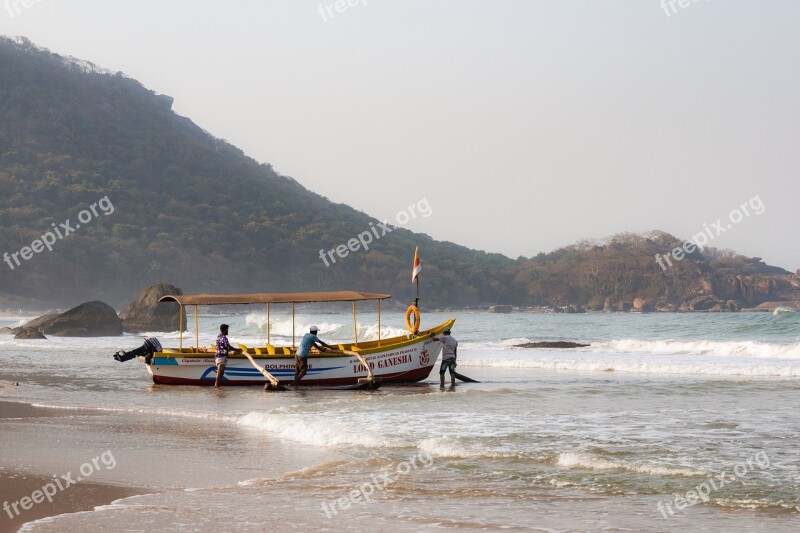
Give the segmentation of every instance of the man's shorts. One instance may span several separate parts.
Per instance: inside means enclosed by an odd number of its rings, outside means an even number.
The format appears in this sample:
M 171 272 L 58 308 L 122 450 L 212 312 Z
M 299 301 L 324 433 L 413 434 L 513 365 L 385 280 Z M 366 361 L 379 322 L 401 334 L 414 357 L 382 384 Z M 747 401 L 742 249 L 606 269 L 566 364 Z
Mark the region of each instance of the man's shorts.
M 456 363 L 456 358 L 450 358 L 442 360 L 439 372 L 443 376 L 448 368 L 451 374 L 455 373 Z
M 227 365 L 228 361 L 228 360 L 227 356 L 219 356 L 215 357 L 215 363 L 217 366 L 221 364 L 226 365 Z
M 296 364 L 296 368 L 301 371 L 304 370 L 308 369 L 308 360 L 307 356 L 305 357 L 298 355 L 295 356 Z

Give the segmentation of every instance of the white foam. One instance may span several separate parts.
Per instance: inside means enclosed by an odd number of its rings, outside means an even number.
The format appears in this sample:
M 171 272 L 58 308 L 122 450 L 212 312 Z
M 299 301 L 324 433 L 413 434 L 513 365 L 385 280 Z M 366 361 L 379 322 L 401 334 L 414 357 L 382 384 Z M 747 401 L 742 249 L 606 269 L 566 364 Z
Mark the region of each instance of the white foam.
M 421 451 L 425 452 L 434 457 L 470 458 L 475 457 L 510 458 L 522 457 L 515 453 L 505 453 L 501 451 L 489 451 L 479 447 L 459 442 L 457 438 L 451 437 L 434 437 L 425 439 L 419 442 L 418 447 Z
M 131 509 L 144 509 L 153 508 L 153 505 L 144 505 L 132 503 L 124 503 L 128 500 L 136 500 L 152 496 L 159 496 L 163 493 L 147 493 L 127 497 L 115 500 L 108 504 L 95 506 L 92 510 L 70 512 L 41 518 L 24 524 L 17 532 L 25 532 L 36 531 L 39 525 L 52 524 L 57 523 L 59 519 L 68 517 L 91 516 L 97 513 L 120 511 Z
M 320 335 L 329 335 L 339 331 L 343 328 L 342 324 L 333 322 L 315 321 L 309 317 L 297 314 L 294 323 L 294 330 L 295 336 L 301 336 L 307 332 L 312 325 L 318 326 L 320 330 Z M 264 312 L 253 312 L 246 315 L 245 320 L 245 324 L 247 328 L 247 332 L 252 333 L 266 334 L 267 330 L 266 326 L 267 322 L 267 318 Z M 293 322 L 290 316 L 287 318 L 270 320 L 270 335 L 274 335 L 278 337 L 291 337 L 293 330 Z
M 571 358 L 541 357 L 525 359 L 478 359 L 467 356 L 459 358 L 459 366 L 555 370 L 560 371 L 640 373 L 663 375 L 674 375 L 740 376 L 766 378 L 800 378 L 800 363 L 754 362 L 703 360 L 693 360 L 686 358 L 671 360 L 662 360 L 631 356 L 598 356 L 588 353 L 589 357 L 579 358 Z
M 36 402 L 29 404 L 33 407 L 71 411 L 91 411 L 142 414 L 214 421 L 225 422 L 236 422 L 240 419 L 234 416 L 219 415 L 205 411 L 194 412 L 178 408 L 173 409 L 155 408 L 149 408 L 103 407 L 87 405 L 88 406 L 71 406 L 59 405 Z
M 319 326 L 319 335 L 333 340 L 346 341 L 353 341 L 352 323 L 345 324 L 336 322 L 321 321 L 308 316 L 298 314 L 295 319 L 294 328 L 295 337 L 299 337 L 309 331 L 311 325 Z M 247 333 L 256 333 L 266 335 L 266 315 L 262 313 L 250 313 L 245 318 L 246 329 Z M 292 338 L 292 321 L 290 317 L 285 319 L 270 321 L 270 335 L 280 338 Z M 363 323 L 359 321 L 357 329 L 359 341 L 378 340 L 378 323 Z M 386 338 L 405 335 L 406 330 L 382 324 L 380 328 L 381 338 Z
M 378 326 L 376 322 L 375 324 L 366 324 L 358 326 L 358 335 L 359 341 L 363 341 L 378 340 Z M 403 336 L 409 333 L 407 330 L 384 325 L 381 325 L 380 332 L 383 339 L 387 338 Z
M 353 446 L 360 446 L 373 448 L 384 447 L 393 447 L 393 444 L 380 436 L 371 434 L 366 431 L 355 431 L 350 427 L 331 416 L 320 417 L 309 414 L 299 415 L 295 413 L 279 413 L 252 412 L 239 418 L 236 422 L 241 426 L 258 429 L 288 440 L 308 445 L 324 447 Z
M 589 454 L 580 452 L 566 452 L 558 454 L 556 465 L 568 468 L 578 468 L 596 470 L 623 470 L 651 475 L 666 476 L 702 476 L 706 474 L 700 471 L 684 468 L 676 468 L 663 465 L 659 465 L 644 463 L 625 463 L 612 461 Z
M 791 359 L 800 359 L 800 343 L 790 344 L 779 344 L 748 341 L 714 341 L 710 340 L 688 341 L 660 340 L 653 341 L 634 339 L 624 339 L 592 344 L 592 351 L 610 351 L 628 353 L 677 354 L 690 354 L 716 356 Z

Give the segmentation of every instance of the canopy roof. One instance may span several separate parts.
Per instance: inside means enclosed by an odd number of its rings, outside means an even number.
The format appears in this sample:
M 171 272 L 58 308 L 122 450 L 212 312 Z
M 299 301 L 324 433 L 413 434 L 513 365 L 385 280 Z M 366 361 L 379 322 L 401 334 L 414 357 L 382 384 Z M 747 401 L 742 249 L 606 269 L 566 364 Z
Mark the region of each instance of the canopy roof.
M 220 305 L 249 304 L 298 303 L 379 300 L 388 299 L 392 295 L 385 294 L 367 293 L 352 291 L 338 291 L 332 292 L 286 293 L 269 293 L 226 295 L 203 294 L 197 295 L 167 295 L 160 298 L 159 302 L 175 301 L 182 305 Z

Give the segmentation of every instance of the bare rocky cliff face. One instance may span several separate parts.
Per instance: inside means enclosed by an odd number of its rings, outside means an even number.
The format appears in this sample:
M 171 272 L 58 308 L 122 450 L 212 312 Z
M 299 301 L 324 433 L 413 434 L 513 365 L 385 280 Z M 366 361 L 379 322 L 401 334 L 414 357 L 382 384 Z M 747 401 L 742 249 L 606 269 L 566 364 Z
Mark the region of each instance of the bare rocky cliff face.
M 710 293 L 722 299 L 730 299 L 739 301 L 743 306 L 754 307 L 769 301 L 800 301 L 800 280 L 796 274 L 785 276 L 769 276 L 755 275 L 751 276 L 731 275 L 715 276 L 707 282 L 707 288 Z
M 695 297 L 687 299 L 681 303 L 679 310 L 688 311 L 736 311 L 757 308 L 761 310 L 771 310 L 783 306 L 793 307 L 795 303 L 800 305 L 800 279 L 797 274 L 779 275 L 767 274 L 740 275 L 719 273 L 702 279 L 692 290 Z

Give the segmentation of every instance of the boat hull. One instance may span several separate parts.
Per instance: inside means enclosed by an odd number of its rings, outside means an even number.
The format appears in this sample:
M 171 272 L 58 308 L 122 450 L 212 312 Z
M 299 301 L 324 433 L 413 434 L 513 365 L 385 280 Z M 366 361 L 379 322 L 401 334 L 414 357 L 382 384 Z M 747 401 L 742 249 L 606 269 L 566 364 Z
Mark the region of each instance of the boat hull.
M 384 383 L 411 383 L 426 379 L 430 374 L 441 352 L 441 343 L 426 335 L 395 343 L 388 342 L 385 346 L 362 351 L 361 355 L 369 365 L 374 377 Z M 170 353 L 166 350 L 155 354 L 151 364 L 146 365 L 154 383 L 180 385 L 213 385 L 216 377 L 216 369 L 213 354 Z M 356 356 L 339 353 L 310 354 L 308 371 L 300 384 L 327 386 L 351 385 L 368 376 L 367 370 Z M 261 373 L 242 355 L 229 356 L 222 381 L 223 385 L 263 385 L 265 381 Z M 294 355 L 271 356 L 263 355 L 253 355 L 257 363 L 262 366 L 284 386 L 293 382 L 295 368 Z

